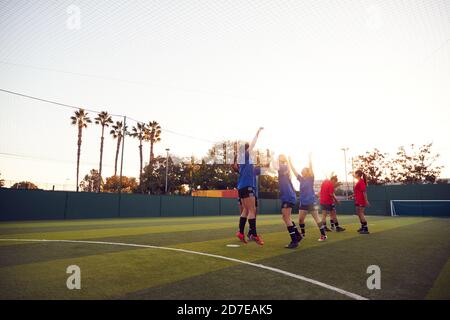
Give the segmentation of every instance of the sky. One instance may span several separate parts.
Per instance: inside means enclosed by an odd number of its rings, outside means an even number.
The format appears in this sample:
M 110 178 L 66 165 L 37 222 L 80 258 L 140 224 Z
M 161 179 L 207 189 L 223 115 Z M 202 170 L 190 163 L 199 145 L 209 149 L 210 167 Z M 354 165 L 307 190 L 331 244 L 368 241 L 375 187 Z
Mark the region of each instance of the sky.
M 291 155 L 298 168 L 306 164 L 308 153 L 312 153 L 317 177 L 324 178 L 333 171 L 345 180 L 343 147 L 349 148 L 347 162 L 350 167 L 350 158 L 376 148 L 393 154 L 399 146 L 433 142 L 435 151 L 441 154 L 439 164 L 446 165 L 443 176 L 450 177 L 450 1 L 262 1 L 178 1 L 10 1 L 0 0 L 0 88 L 66 104 L 130 117 L 139 121 L 157 120 L 165 131 L 154 152 L 163 155 L 166 148 L 178 156 L 205 155 L 213 141 L 240 139 L 251 140 L 259 127 L 265 127 L 256 147 Z M 68 190 L 74 188 L 77 132 L 69 119 L 74 110 L 0 92 L 0 178 L 10 181 L 31 180 L 43 188 L 53 184 Z M 81 162 L 81 176 L 98 167 L 100 128 L 92 124 L 84 133 Z M 138 176 L 139 164 L 138 141 L 126 138 L 124 157 L 124 175 Z M 113 173 L 115 142 L 108 136 L 105 140 L 104 173 L 108 176 Z M 149 147 L 145 146 L 143 159 L 148 161 Z

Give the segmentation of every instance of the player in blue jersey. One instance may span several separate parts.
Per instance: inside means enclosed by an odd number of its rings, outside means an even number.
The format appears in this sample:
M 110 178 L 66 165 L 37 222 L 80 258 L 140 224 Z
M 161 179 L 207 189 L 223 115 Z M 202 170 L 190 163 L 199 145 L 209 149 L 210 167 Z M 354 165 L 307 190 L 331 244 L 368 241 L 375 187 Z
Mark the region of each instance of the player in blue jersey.
M 256 223 L 256 182 L 254 166 L 251 157 L 251 155 L 260 133 L 263 128 L 260 128 L 257 132 L 252 142 L 250 143 L 246 143 L 243 149 L 240 153 L 238 186 L 238 193 L 241 200 L 242 210 L 239 225 L 239 231 L 235 234 L 242 242 L 246 243 L 244 231 L 246 222 L 248 220 L 250 227 L 249 233 L 252 239 L 253 240 L 260 245 L 264 244 L 263 239 L 257 234 Z
M 265 168 L 269 168 L 270 166 L 270 159 L 266 164 L 258 165 L 254 167 L 255 181 L 255 198 L 256 210 L 256 214 L 257 216 L 258 206 L 258 202 L 259 192 L 258 188 L 259 188 L 258 184 L 258 180 L 257 179 L 264 173 L 262 173 Z M 256 241 L 256 240 L 251 233 L 251 231 L 250 229 L 247 235 L 247 236 L 249 240 L 253 240 Z
M 296 194 L 291 180 L 291 176 L 289 168 L 287 158 L 283 155 L 279 155 L 279 162 L 278 175 L 279 185 L 280 199 L 282 204 L 281 206 L 282 218 L 286 226 L 291 239 L 291 242 L 285 247 L 289 249 L 293 249 L 297 247 L 302 238 L 295 224 L 291 218 L 292 210 L 296 203 Z
M 255 166 L 254 169 L 255 178 L 256 180 L 259 175 L 260 177 L 262 170 L 262 168 L 266 168 L 270 166 L 270 164 L 266 164 L 268 165 L 259 166 Z M 241 215 L 241 217 L 247 219 L 247 212 L 243 210 L 242 202 L 241 198 L 238 198 L 238 203 L 239 211 Z M 258 186 L 257 179 L 255 182 L 255 204 L 256 212 L 257 214 L 258 204 Z M 239 164 L 237 164 L 237 159 L 235 159 L 235 161 L 232 166 L 232 169 L 237 173 L 239 173 Z M 250 227 L 247 236 L 249 241 L 250 240 L 254 240 L 252 233 L 251 235 Z
M 305 218 L 308 211 L 312 215 L 319 228 L 321 236 L 320 235 L 319 241 L 325 241 L 327 238 L 325 228 L 325 226 L 319 216 L 317 205 L 317 201 L 316 196 L 314 190 L 314 175 L 311 157 L 311 153 L 309 156 L 309 167 L 305 167 L 300 174 L 296 171 L 292 164 L 292 161 L 289 157 L 289 166 L 292 171 L 300 183 L 300 195 L 299 218 L 299 224 L 303 238 L 305 235 Z

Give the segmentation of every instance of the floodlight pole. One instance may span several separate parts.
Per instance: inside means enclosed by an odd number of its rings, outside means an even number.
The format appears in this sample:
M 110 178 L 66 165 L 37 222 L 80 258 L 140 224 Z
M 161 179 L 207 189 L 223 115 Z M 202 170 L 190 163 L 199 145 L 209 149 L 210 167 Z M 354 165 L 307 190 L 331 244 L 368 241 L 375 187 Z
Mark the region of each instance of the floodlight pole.
M 354 158 L 353 157 L 351 158 L 352 164 L 352 172 L 356 171 L 354 169 Z M 352 180 L 353 190 L 355 186 L 355 182 L 353 178 Z
M 340 149 L 344 152 L 344 168 L 345 172 L 346 190 L 346 197 L 348 198 L 349 193 L 348 186 L 348 180 L 347 163 L 347 151 L 350 149 L 348 148 L 344 148 Z
M 169 153 L 170 149 L 168 147 L 166 150 L 166 168 L 165 185 L 165 192 L 167 195 L 168 187 L 168 163 Z

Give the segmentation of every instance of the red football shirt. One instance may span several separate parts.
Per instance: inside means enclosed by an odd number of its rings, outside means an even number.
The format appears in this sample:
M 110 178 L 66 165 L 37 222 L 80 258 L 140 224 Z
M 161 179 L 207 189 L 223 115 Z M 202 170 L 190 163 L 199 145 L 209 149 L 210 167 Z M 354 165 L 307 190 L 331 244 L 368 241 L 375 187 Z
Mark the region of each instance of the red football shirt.
M 334 184 L 329 180 L 324 180 L 321 186 L 320 197 L 320 204 L 327 205 L 331 205 L 334 203 L 333 198 L 331 195 L 334 193 Z
M 364 192 L 366 192 L 366 184 L 364 180 L 362 179 L 360 179 L 356 184 L 354 188 L 354 194 L 355 204 L 358 205 L 366 206 L 367 204 L 364 196 Z

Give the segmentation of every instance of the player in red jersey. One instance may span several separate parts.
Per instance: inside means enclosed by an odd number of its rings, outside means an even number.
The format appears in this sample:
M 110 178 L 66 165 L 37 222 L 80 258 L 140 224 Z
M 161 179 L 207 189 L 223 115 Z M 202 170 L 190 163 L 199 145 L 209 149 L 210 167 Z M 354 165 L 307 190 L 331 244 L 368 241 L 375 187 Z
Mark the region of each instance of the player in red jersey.
M 366 177 L 362 170 L 358 170 L 354 173 L 354 177 L 357 181 L 357 182 L 354 188 L 354 198 L 356 210 L 358 216 L 361 224 L 361 228 L 357 231 L 361 234 L 369 234 L 368 226 L 367 221 L 365 217 L 365 208 L 370 205 L 367 195 L 367 182 Z
M 320 203 L 322 211 L 322 222 L 328 232 L 330 231 L 334 231 L 341 232 L 346 229 L 340 226 L 337 218 L 336 209 L 336 204 L 339 204 L 341 202 L 336 198 L 335 191 L 335 185 L 337 184 L 338 180 L 337 176 L 335 175 L 328 180 L 324 180 L 321 186 L 320 195 Z M 330 217 L 331 230 L 326 227 L 326 223 L 327 213 Z

